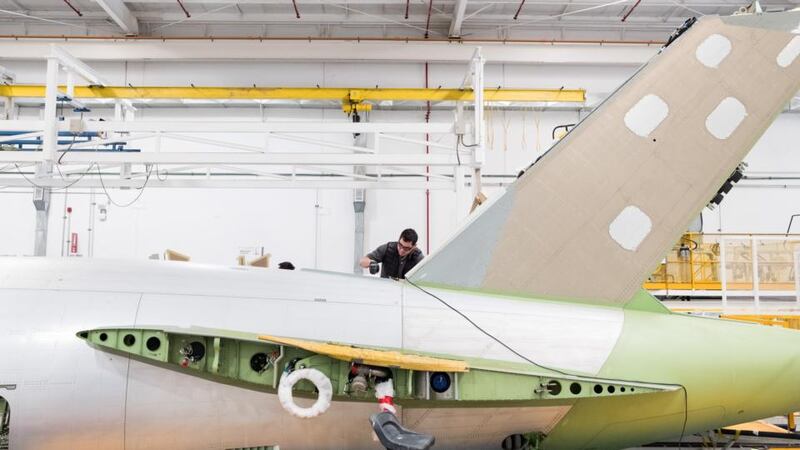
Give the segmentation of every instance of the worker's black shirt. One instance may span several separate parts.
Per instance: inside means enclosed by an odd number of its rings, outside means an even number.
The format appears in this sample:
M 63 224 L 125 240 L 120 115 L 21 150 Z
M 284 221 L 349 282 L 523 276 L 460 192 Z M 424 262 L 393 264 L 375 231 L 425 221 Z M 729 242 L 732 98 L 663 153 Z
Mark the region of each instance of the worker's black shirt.
M 395 241 L 391 241 L 378 247 L 366 256 L 370 259 L 379 262 L 382 264 L 380 277 L 385 278 L 405 278 L 406 273 L 419 263 L 424 258 L 424 254 L 416 247 L 404 257 L 400 257 L 397 248 L 399 244 Z

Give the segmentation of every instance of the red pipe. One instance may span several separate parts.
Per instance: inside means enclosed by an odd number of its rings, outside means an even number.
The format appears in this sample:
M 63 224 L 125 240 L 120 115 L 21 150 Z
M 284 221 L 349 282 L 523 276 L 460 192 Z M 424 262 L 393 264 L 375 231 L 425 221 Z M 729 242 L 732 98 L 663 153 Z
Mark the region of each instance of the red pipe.
M 627 21 L 626 20 L 633 11 L 639 4 L 641 1 L 642 0 L 637 0 L 636 2 L 624 16 L 621 21 L 623 22 Z
M 426 254 L 430 255 L 430 190 L 429 188 L 425 190 L 426 196 Z M 427 100 L 427 108 L 425 116 L 425 122 L 429 124 L 431 109 L 431 102 Z M 429 77 L 428 64 L 426 61 L 425 66 L 425 88 L 429 88 Z M 426 132 L 426 154 L 430 154 L 430 148 L 427 143 L 429 140 L 429 134 Z M 430 166 L 426 166 L 426 174 L 430 172 Z M 426 182 L 429 182 L 430 177 L 426 176 Z
M 296 18 L 299 19 L 300 19 L 300 15 L 296 2 L 296 0 L 292 0 L 293 5 L 295 13 L 296 13 Z
M 522 0 L 514 16 L 513 15 L 513 20 L 517 20 L 520 13 L 525 2 L 525 0 Z
M 64 0 L 64 1 L 77 15 L 82 17 L 83 15 L 76 7 L 71 4 L 69 0 Z
M 183 11 L 187 18 L 190 18 L 191 16 L 190 14 L 181 1 L 182 0 L 176 0 Z
M 429 6 L 427 16 L 425 32 L 424 38 L 427 39 L 429 38 L 429 33 L 430 21 L 431 17 L 433 0 L 429 0 Z

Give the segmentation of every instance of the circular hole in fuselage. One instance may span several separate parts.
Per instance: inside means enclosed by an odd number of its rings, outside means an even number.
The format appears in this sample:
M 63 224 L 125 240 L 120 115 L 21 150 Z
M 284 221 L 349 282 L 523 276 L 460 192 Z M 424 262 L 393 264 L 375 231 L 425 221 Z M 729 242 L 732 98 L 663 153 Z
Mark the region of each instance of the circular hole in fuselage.
M 595 385 L 593 389 L 596 394 L 600 394 L 603 392 L 603 388 L 601 385 L 597 384 L 598 385 Z
M 146 346 L 149 351 L 153 352 L 157 351 L 160 347 L 161 346 L 161 342 L 159 338 L 154 336 L 149 338 L 148 338 L 146 342 Z
M 624 393 L 625 391 L 626 393 L 626 389 L 625 387 L 621 387 L 620 390 L 620 391 Z
M 582 386 L 578 383 L 577 382 L 573 382 L 570 386 L 570 392 L 574 395 L 578 395 L 580 394 L 582 390 Z
M 507 437 L 501 442 L 501 448 L 504 450 L 522 450 L 530 448 L 529 444 L 530 444 L 529 440 L 524 436 L 520 434 L 515 434 Z
M 268 363 L 268 357 L 266 353 L 261 352 L 253 355 L 250 360 L 250 366 L 253 371 L 260 373 L 267 367 Z
M 198 341 L 194 341 L 189 344 L 190 352 L 186 356 L 190 357 L 192 361 L 196 362 L 200 360 L 204 357 L 205 353 L 205 348 L 204 344 Z
M 556 396 L 560 394 L 562 390 L 562 386 L 559 382 L 555 380 L 552 380 L 547 383 L 546 387 L 547 391 L 550 395 Z
M 104 342 L 108 339 L 108 335 L 104 332 L 102 333 L 100 333 L 99 336 L 98 335 L 100 341 Z
M 608 393 L 612 394 L 615 393 L 616 390 L 615 386 L 608 386 L 607 389 Z
M 435 372 L 431 374 L 430 383 L 431 389 L 438 393 L 444 393 L 450 388 L 451 384 L 451 380 L 449 374 L 442 372 Z
M 123 341 L 124 344 L 129 347 L 134 345 L 136 343 L 136 339 L 134 335 L 130 334 L 128 334 L 124 336 Z

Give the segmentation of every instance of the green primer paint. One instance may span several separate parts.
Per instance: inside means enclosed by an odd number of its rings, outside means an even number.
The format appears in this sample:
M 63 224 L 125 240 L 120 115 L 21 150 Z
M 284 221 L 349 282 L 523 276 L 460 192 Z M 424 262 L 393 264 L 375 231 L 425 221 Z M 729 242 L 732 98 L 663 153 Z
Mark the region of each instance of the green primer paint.
M 672 314 L 656 314 L 628 308 L 625 312 L 625 324 L 618 343 L 598 376 L 682 385 L 685 389 L 644 396 L 580 399 L 543 442 L 544 449 L 606 449 L 623 448 L 642 443 L 670 439 L 728 425 L 741 423 L 786 413 L 800 403 L 800 391 L 796 387 L 800 369 L 800 334 L 796 331 L 728 321 Z
M 82 331 L 77 335 L 99 348 L 130 356 L 148 363 L 215 381 L 250 389 L 272 391 L 276 386 L 272 383 L 278 374 L 290 369 L 314 368 L 330 378 L 336 400 L 374 402 L 374 380 L 370 379 L 370 387 L 365 391 L 354 391 L 349 368 L 359 361 L 342 361 L 323 354 L 315 354 L 298 348 L 261 341 L 254 334 L 242 340 L 242 334 L 221 332 L 216 336 L 209 334 L 186 334 L 187 330 L 174 331 L 138 328 L 109 329 Z M 430 372 L 416 371 L 394 367 L 381 369 L 390 371 L 395 387 L 395 399 L 401 405 L 425 403 L 423 407 L 486 406 L 489 401 L 494 405 L 512 407 L 522 404 L 548 406 L 585 398 L 616 396 L 635 396 L 675 390 L 675 386 L 655 385 L 651 383 L 634 383 L 553 372 L 536 373 L 539 369 L 532 365 L 489 360 L 471 360 L 470 371 L 463 373 L 448 373 L 453 387 L 444 393 L 434 392 L 429 382 Z M 295 387 L 299 395 L 313 396 L 316 387 L 302 379 Z

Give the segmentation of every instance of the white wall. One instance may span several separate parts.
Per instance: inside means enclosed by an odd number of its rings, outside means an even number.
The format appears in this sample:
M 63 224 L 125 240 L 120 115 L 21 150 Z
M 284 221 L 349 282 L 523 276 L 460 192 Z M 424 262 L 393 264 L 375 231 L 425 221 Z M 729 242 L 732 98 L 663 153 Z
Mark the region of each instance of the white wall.
M 241 247 L 264 247 L 276 261 L 291 260 L 298 266 L 348 272 L 353 266 L 353 213 L 351 190 L 267 190 L 159 189 L 146 189 L 140 200 L 126 209 L 109 205 L 107 222 L 96 222 L 95 257 L 143 258 L 171 247 L 202 262 L 232 264 Z M 403 87 L 424 86 L 424 65 L 413 63 L 383 64 L 350 63 L 184 62 L 145 62 L 92 63 L 113 83 L 139 85 L 228 85 L 356 87 L 362 86 Z M 395 238 L 404 227 L 414 227 L 420 234 L 420 247 L 435 249 L 456 229 L 458 215 L 453 191 L 432 191 L 430 198 L 430 236 L 426 232 L 426 197 L 423 191 L 373 191 L 367 193 L 365 249 Z M 580 117 L 578 111 L 505 111 L 491 108 L 486 113 L 490 145 L 483 174 L 514 174 L 532 162 L 552 144 L 551 131 L 555 125 L 576 122 Z M 486 85 L 510 88 L 585 87 L 591 97 L 602 98 L 624 81 L 636 68 L 626 66 L 488 65 L 486 69 Z M 783 232 L 790 214 L 800 213 L 800 189 L 778 189 L 735 188 L 721 208 L 721 231 Z M 800 171 L 800 156 L 796 144 L 800 139 L 800 114 L 783 114 L 747 158 L 752 171 Z M 34 211 L 29 191 L 0 188 L 0 255 L 27 255 L 33 252 Z M 137 113 L 139 120 L 261 120 L 258 108 L 142 109 Z M 66 204 L 73 208 L 72 229 L 80 234 L 81 253 L 87 253 L 90 199 L 86 190 L 68 192 Z M 264 118 L 271 120 L 349 120 L 338 110 L 302 109 L 268 109 Z M 51 210 L 48 255 L 60 255 L 65 193 L 54 192 Z M 462 82 L 465 66 L 454 64 L 430 64 L 429 86 L 457 87 Z M 25 61 L 0 61 L 2 65 L 16 72 L 20 83 L 43 83 L 44 63 Z M 373 111 L 371 121 L 424 121 L 423 111 Z M 705 212 L 706 231 L 718 231 L 720 211 Z M 138 192 L 113 190 L 108 192 L 117 203 L 128 203 Z M 420 145 L 387 144 L 386 151 L 424 152 Z M 431 120 L 449 120 L 450 112 L 435 110 Z M 38 117 L 39 109 L 22 109 L 22 116 Z M 108 203 L 102 190 L 96 190 L 96 203 Z M 97 110 L 92 115 L 114 116 L 111 110 Z M 302 144 L 286 145 L 285 149 L 303 149 Z M 498 194 L 499 188 L 485 189 L 490 196 Z M 444 137 L 442 143 L 453 144 L 452 137 Z M 188 144 L 180 144 L 180 148 L 193 148 Z

